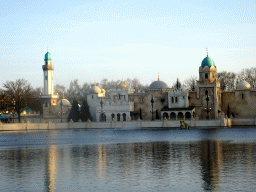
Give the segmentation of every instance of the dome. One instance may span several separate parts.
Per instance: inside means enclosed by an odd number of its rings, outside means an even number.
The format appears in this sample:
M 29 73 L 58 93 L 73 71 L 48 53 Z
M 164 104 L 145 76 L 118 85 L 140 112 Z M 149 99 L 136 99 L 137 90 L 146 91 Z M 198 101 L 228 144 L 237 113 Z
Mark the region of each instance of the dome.
M 201 64 L 202 67 L 208 66 L 209 67 L 214 66 L 215 68 L 215 63 L 214 62 L 211 58 L 207 56 L 207 57 L 204 58 Z
M 130 87 L 128 85 L 124 84 L 123 80 L 117 87 L 117 89 L 128 89 Z
M 45 60 L 52 60 L 49 52 L 47 50 L 47 53 L 45 55 Z
M 58 105 L 60 105 L 61 101 L 62 101 L 63 106 L 67 106 L 67 107 L 71 106 L 71 103 L 66 99 L 62 99 L 58 101 L 57 104 Z
M 162 89 L 169 88 L 169 86 L 164 82 L 159 80 L 157 81 L 152 82 L 150 86 L 149 85 L 149 89 Z
M 251 89 L 251 85 L 247 82 L 243 80 L 236 85 L 236 89 L 244 90 Z
M 89 90 L 90 94 L 97 94 L 102 92 L 102 91 L 95 83 Z

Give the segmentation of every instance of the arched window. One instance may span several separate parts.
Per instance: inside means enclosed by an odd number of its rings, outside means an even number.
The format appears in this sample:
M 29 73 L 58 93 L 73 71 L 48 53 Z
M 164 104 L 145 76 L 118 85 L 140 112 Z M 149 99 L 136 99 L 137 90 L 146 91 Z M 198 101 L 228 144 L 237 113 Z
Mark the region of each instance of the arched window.
M 183 119 L 183 114 L 184 113 L 180 112 L 178 114 L 178 119 L 181 120 Z
M 169 117 L 167 112 L 164 112 L 163 115 L 164 120 L 165 118 L 168 119 L 168 117 Z
M 123 121 L 126 121 L 126 115 L 127 114 L 123 113 Z
M 176 115 L 173 111 L 170 115 L 170 119 L 172 120 L 176 120 Z
M 208 74 L 206 72 L 205 77 L 205 79 L 208 79 Z
M 115 116 L 115 114 L 111 114 L 112 120 L 114 120 Z
M 120 121 L 120 114 L 118 112 L 117 117 L 117 121 Z
M 172 102 L 173 104 L 174 102 L 174 97 L 171 98 Z
M 242 100 L 244 98 L 244 94 L 242 92 L 241 96 Z
M 176 96 L 175 98 L 175 103 L 179 102 L 178 101 L 178 98 Z

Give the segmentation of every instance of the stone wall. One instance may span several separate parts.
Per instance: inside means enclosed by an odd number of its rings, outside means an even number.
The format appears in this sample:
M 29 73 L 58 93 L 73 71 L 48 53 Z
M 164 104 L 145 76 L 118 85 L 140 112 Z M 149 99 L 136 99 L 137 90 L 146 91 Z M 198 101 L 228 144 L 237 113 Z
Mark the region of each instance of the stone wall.
M 138 94 L 130 94 L 129 97 L 129 101 L 135 102 L 134 103 L 134 112 L 135 110 L 138 114 L 139 113 L 141 108 L 142 116 L 142 120 L 149 120 L 153 117 L 152 116 L 151 110 L 152 111 L 151 99 L 153 95 L 154 99 L 153 109 L 156 109 L 158 113 L 159 118 L 161 118 L 161 109 L 168 106 L 168 94 L 167 92 L 155 91 L 151 91 L 153 92 Z M 154 112 L 154 119 L 156 119 L 156 112 Z
M 229 104 L 230 111 L 230 115 L 234 116 L 236 118 L 256 118 L 256 91 L 246 90 L 234 90 L 236 91 L 232 91 L 226 92 L 228 91 L 222 92 L 222 111 L 224 111 L 227 115 L 228 106 Z M 242 95 L 243 93 L 243 97 L 242 99 Z
M 58 123 L 54 123 L 50 121 L 41 123 L 30 123 L 29 121 L 25 123 L 12 123 L 6 124 L 0 123 L 0 131 L 13 131 L 36 130 L 66 129 L 87 128 L 124 128 L 128 129 L 137 128 L 156 128 L 171 127 L 176 128 L 180 127 L 180 121 L 170 121 L 166 120 L 150 121 L 146 121 L 136 120 L 138 121 L 122 122 L 118 122 L 114 121 L 110 122 L 74 122 Z M 231 119 L 223 118 L 216 120 L 196 120 L 192 119 L 185 122 L 192 127 L 201 127 L 205 128 L 210 127 L 226 127 L 231 125 Z M 240 124 L 243 122 L 250 122 L 249 124 L 255 125 L 255 119 L 249 121 L 239 120 Z M 238 124 L 238 120 L 232 121 L 232 122 Z

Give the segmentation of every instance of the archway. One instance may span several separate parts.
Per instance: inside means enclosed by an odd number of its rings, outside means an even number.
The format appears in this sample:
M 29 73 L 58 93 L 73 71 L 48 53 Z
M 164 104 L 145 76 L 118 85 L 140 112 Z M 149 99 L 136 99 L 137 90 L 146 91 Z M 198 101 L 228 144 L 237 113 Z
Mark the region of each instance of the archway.
M 120 114 L 118 112 L 117 117 L 117 121 L 120 121 Z
M 123 121 L 126 121 L 126 115 L 127 114 L 123 113 Z
M 176 115 L 173 111 L 170 115 L 170 120 L 176 120 Z
M 185 115 L 185 119 L 190 119 L 191 117 L 191 113 L 190 112 L 186 112 Z
M 106 115 L 103 113 L 101 113 L 100 117 L 100 121 L 103 122 L 107 121 L 106 120 Z
M 178 114 L 178 119 L 181 120 L 183 119 L 183 114 L 184 113 L 180 112 Z
M 116 114 L 111 114 L 112 121 L 113 119 L 114 121 L 115 115 Z
M 169 117 L 167 112 L 164 112 L 163 115 L 163 119 L 166 119 L 164 118 L 168 119 L 168 117 Z

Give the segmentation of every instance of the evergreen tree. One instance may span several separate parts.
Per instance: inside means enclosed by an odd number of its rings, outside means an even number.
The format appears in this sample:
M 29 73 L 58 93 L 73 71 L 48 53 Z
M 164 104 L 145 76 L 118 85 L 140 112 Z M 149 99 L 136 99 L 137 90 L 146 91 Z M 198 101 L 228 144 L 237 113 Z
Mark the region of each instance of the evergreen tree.
M 82 106 L 81 109 L 81 118 L 82 122 L 87 122 L 89 118 L 91 121 L 92 119 L 92 117 L 91 117 L 88 104 L 86 100 L 83 100 Z
M 72 118 L 73 122 L 78 122 L 80 117 L 79 107 L 78 104 L 77 100 L 74 100 L 72 104 L 72 106 L 68 119 L 69 122 Z
M 177 79 L 177 80 L 175 84 L 174 83 L 174 88 L 177 90 L 181 89 L 181 84 L 178 78 Z

